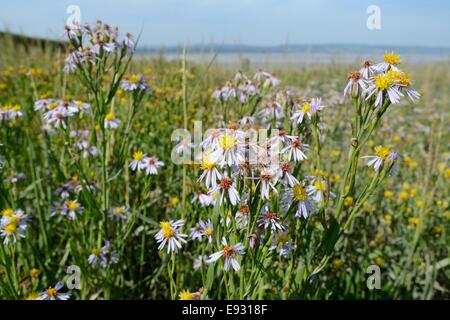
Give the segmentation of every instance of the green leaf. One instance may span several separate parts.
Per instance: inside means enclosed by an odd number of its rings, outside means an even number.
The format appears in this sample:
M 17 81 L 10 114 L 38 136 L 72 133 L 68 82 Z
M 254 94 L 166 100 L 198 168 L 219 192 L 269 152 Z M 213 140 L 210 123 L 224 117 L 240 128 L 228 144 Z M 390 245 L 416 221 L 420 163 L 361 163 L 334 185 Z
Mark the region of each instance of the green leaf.
M 325 232 L 324 236 L 321 242 L 320 248 L 324 255 L 330 255 L 332 252 L 336 243 L 338 240 L 341 232 L 341 228 L 340 225 L 336 219 L 332 216 L 330 216 L 330 220 L 329 227 Z
M 209 265 L 207 272 L 207 274 L 205 286 L 208 291 L 211 289 L 214 278 L 215 273 L 214 272 L 215 268 L 215 264 L 213 263 Z

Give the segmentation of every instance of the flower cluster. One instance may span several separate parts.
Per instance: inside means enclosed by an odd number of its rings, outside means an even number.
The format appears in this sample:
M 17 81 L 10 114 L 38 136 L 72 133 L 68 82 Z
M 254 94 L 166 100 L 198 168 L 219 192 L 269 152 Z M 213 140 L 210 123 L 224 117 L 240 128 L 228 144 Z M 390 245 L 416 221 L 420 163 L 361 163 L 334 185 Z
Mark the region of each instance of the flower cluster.
M 98 150 L 96 146 L 91 143 L 90 138 L 91 134 L 89 130 L 85 129 L 86 130 L 71 130 L 70 133 L 70 138 L 74 139 L 76 140 L 75 144 L 81 153 L 82 158 L 96 157 L 98 154 Z
M 3 121 L 12 120 L 25 116 L 21 106 L 17 104 L 13 105 L 8 104 L 1 107 L 0 108 L 0 120 L 5 120 Z
M 108 265 L 117 264 L 119 260 L 118 257 L 118 253 L 115 251 L 111 251 L 111 245 L 109 241 L 105 241 L 105 245 L 101 248 L 96 248 L 92 249 L 91 253 L 88 258 L 88 261 L 90 265 L 95 266 L 99 265 L 103 268 L 106 268 Z
M 308 213 L 312 211 L 313 205 L 309 203 L 315 190 L 310 188 L 310 192 L 303 194 L 297 190 L 304 187 L 293 174 L 293 170 L 296 165 L 307 159 L 306 153 L 310 145 L 301 142 L 301 138 L 296 135 L 288 135 L 282 129 L 276 136 L 272 137 L 261 143 L 251 138 L 249 133 L 240 128 L 235 128 L 225 128 L 213 130 L 203 141 L 201 145 L 205 150 L 200 163 L 201 172 L 198 181 L 204 183 L 205 188 L 209 190 L 208 195 L 214 199 L 218 199 L 220 205 L 228 203 L 234 206 L 238 204 L 243 196 L 249 194 L 253 186 L 259 193 L 260 198 L 266 201 L 273 199 L 272 195 L 277 196 L 281 193 L 287 194 L 283 197 L 286 203 L 299 200 L 303 214 L 297 214 L 307 217 L 306 208 Z M 203 198 L 202 205 L 212 205 L 216 201 L 210 201 L 211 198 Z M 197 194 L 195 198 L 200 200 L 205 194 Z M 248 189 L 243 192 L 237 192 L 241 188 Z M 281 185 L 281 190 L 277 187 Z
M 89 112 L 91 105 L 87 103 L 77 100 L 69 101 L 65 100 L 49 99 L 41 99 L 35 102 L 34 106 L 34 110 L 43 112 L 43 118 L 49 126 L 50 125 L 56 128 L 60 128 L 67 129 L 67 122 L 69 118 L 81 113 L 85 113 Z
M 2 210 L 0 214 L 1 215 L 0 224 L 0 234 L 3 238 L 3 242 L 6 246 L 10 243 L 15 244 L 18 238 L 25 238 L 25 232 L 27 228 L 28 222 L 28 216 L 21 209 L 15 210 L 8 208 Z
M 240 101 L 242 103 L 248 102 L 248 100 L 260 93 L 263 88 L 280 85 L 280 80 L 271 74 L 267 72 L 261 70 L 256 73 L 252 79 L 247 77 L 247 75 L 240 71 L 236 74 L 233 80 L 226 83 L 223 87 L 219 87 L 213 92 L 213 96 L 217 101 L 222 102 L 226 102 L 233 99 Z
M 107 56 L 117 55 L 122 57 L 133 53 L 135 48 L 135 42 L 132 35 L 128 33 L 122 38 L 119 37 L 118 29 L 106 24 L 101 21 L 97 21 L 92 27 L 90 24 L 74 24 L 70 26 L 66 26 L 64 34 L 69 40 L 75 49 L 72 50 L 66 59 L 64 70 L 69 73 L 74 72 L 79 65 L 94 65 L 100 62 Z
M 164 166 L 164 162 L 160 161 L 158 158 L 154 157 L 149 157 L 141 151 L 138 151 L 133 153 L 133 159 L 130 164 L 130 168 L 134 171 L 144 171 L 148 175 L 155 175 L 159 172 L 158 171 L 159 168 Z
M 414 102 L 420 98 L 420 94 L 412 87 L 412 81 L 408 75 L 398 67 L 401 61 L 400 56 L 392 52 L 385 54 L 383 62 L 374 65 L 370 61 L 366 61 L 361 69 L 350 73 L 348 79 L 348 83 L 344 90 L 344 95 L 350 94 L 354 96 L 362 95 L 367 100 L 376 95 L 374 107 L 381 107 L 385 98 L 389 99 L 389 102 L 397 105 L 405 94 Z

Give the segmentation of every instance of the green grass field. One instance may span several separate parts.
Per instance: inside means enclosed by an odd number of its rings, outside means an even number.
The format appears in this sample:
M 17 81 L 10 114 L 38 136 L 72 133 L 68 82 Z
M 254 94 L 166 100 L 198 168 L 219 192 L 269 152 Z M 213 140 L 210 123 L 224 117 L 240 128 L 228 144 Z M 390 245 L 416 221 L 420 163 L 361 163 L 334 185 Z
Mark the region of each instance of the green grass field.
M 367 100 L 363 96 L 343 97 L 349 72 L 360 69 L 362 64 L 331 64 L 273 65 L 267 71 L 281 80 L 280 84 L 247 63 L 240 68 L 250 79 L 259 74 L 254 82 L 234 77 L 239 67 L 137 56 L 133 57 L 123 42 L 118 49 L 101 47 L 98 52 L 91 54 L 97 39 L 83 48 L 86 60 L 75 62 L 73 73 L 64 72 L 67 51 L 58 47 L 24 46 L 5 36 L 0 39 L 0 199 L 1 224 L 0 249 L 0 299 L 68 298 L 60 293 L 70 293 L 70 299 L 437 299 L 450 297 L 449 227 L 450 223 L 449 107 L 450 62 L 399 65 L 421 96 L 414 104 L 405 93 L 397 104 L 391 103 L 386 90 L 399 83 L 401 91 L 409 81 L 394 73 L 370 80 L 383 97 L 382 105 L 375 106 L 376 93 Z M 273 155 L 265 143 L 253 146 L 261 157 L 256 164 L 239 159 L 240 130 L 264 128 L 269 136 L 281 129 L 297 139 L 279 136 L 281 159 L 297 183 L 289 184 L 280 165 L 264 162 Z M 184 128 L 194 135 L 194 121 L 201 121 L 202 128 L 229 128 L 218 131 L 216 150 L 219 158 L 190 158 L 180 165 L 171 160 L 177 149 L 190 150 L 192 145 L 171 139 L 174 130 Z M 226 90 L 247 86 L 242 97 L 214 99 L 215 90 L 229 82 Z M 216 189 L 198 180 L 203 172 L 220 172 Z M 288 152 L 298 140 L 307 159 L 292 159 Z M 382 163 L 377 172 L 362 156 L 378 155 Z M 314 207 L 305 218 L 297 205 L 306 201 Z M 299 109 L 306 112 L 300 124 L 290 119 Z M 321 97 L 325 108 L 313 110 L 316 97 Z M 69 41 L 72 51 L 81 48 L 75 36 Z M 101 29 L 105 42 L 111 41 L 109 31 Z M 376 63 L 384 60 L 382 55 L 370 57 Z M 47 102 L 35 111 L 36 101 Z M 56 292 L 58 281 L 65 287 Z M 250 82 L 258 90 L 251 94 Z M 168 253 L 169 242 L 175 250 Z

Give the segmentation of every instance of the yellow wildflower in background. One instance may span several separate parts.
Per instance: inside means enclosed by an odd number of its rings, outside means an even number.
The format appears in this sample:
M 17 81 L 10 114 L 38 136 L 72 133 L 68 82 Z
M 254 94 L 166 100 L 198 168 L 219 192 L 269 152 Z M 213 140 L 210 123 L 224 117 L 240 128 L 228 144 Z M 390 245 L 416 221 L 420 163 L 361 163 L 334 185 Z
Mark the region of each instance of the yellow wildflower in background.
M 336 270 L 340 268 L 343 264 L 343 261 L 341 259 L 337 258 L 332 261 L 332 266 L 334 270 Z

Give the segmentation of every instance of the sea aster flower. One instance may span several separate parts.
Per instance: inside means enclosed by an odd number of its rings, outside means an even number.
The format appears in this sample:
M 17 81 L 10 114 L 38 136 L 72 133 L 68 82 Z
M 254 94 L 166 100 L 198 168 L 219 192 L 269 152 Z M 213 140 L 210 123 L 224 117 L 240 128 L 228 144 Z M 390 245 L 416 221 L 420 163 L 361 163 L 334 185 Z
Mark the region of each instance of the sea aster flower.
M 390 75 L 386 73 L 381 74 L 377 74 L 374 78 L 370 84 L 368 89 L 369 93 L 366 99 L 367 101 L 375 92 L 377 95 L 375 103 L 375 107 L 379 107 L 383 105 L 383 97 L 386 92 L 387 96 L 392 104 L 396 104 L 400 102 L 400 100 L 403 95 L 399 90 L 399 86 L 395 85 L 394 78 Z
M 349 95 L 355 97 L 356 97 L 361 93 L 365 93 L 367 86 L 365 82 L 362 77 L 361 73 L 357 71 L 353 72 L 351 72 L 348 77 L 348 82 L 344 90 L 344 97 L 345 95 Z
M 369 159 L 367 163 L 367 166 L 373 166 L 374 170 L 374 171 L 378 171 L 383 164 L 386 159 L 392 154 L 390 150 L 389 149 L 382 146 L 379 146 L 375 147 L 375 156 L 364 156 L 360 158 L 364 158 Z
M 317 201 L 315 202 L 320 202 L 323 200 L 323 196 L 328 193 L 329 186 L 327 181 L 324 179 L 320 177 L 315 177 L 310 185 L 308 185 L 306 189 L 308 196 L 310 196 L 312 200 Z M 330 192 L 330 196 L 334 196 L 334 194 Z
M 113 114 L 114 113 L 109 113 L 105 116 L 104 123 L 104 128 L 116 129 L 119 125 L 120 124 L 120 120 L 115 118 Z
M 206 255 L 199 255 L 194 261 L 193 266 L 194 270 L 200 269 L 205 267 L 208 263 L 209 257 Z
M 243 146 L 242 135 L 237 132 L 233 130 L 231 130 L 220 136 L 219 141 L 219 146 L 218 150 L 214 154 L 214 158 L 218 157 L 220 165 L 223 166 L 227 165 L 229 166 L 238 165 L 244 161 L 244 150 Z
M 130 164 L 130 168 L 134 171 L 139 170 L 137 171 L 143 170 L 146 166 L 145 158 L 146 159 L 147 159 L 146 155 L 141 151 L 138 151 L 133 154 L 133 159 Z
M 312 117 L 311 105 L 310 102 L 307 101 L 302 104 L 298 106 L 298 108 L 293 114 L 291 118 L 292 121 L 293 119 L 293 123 L 297 125 L 301 124 L 304 120 L 306 115 L 310 120 Z
M 280 152 L 285 153 L 287 153 L 287 157 L 288 161 L 289 161 L 293 160 L 294 162 L 301 161 L 302 161 L 308 158 L 307 157 L 304 153 L 303 150 L 308 150 L 310 145 L 301 143 L 299 139 L 293 139 L 288 146 L 287 146 Z
M 279 170 L 279 174 L 282 178 L 282 184 L 285 186 L 293 187 L 294 185 L 299 184 L 299 181 L 291 174 L 292 168 L 292 167 L 289 162 L 283 161 L 280 165 Z
M 393 52 L 386 52 L 384 56 L 384 61 L 374 66 L 377 71 L 380 72 L 384 72 L 390 70 L 399 71 L 398 65 L 399 65 L 401 61 L 401 57 Z
M 200 182 L 204 180 L 205 180 L 205 185 L 207 188 L 214 187 L 217 185 L 217 180 L 221 180 L 221 175 L 217 169 L 216 166 L 216 161 L 213 156 L 214 155 L 208 154 L 210 155 L 205 155 L 202 159 L 200 166 L 200 167 L 203 171 L 198 180 Z
M 402 71 L 399 71 L 389 70 L 388 73 L 394 80 L 395 84 L 398 85 L 398 88 L 400 92 L 404 91 L 410 99 L 412 102 L 416 102 L 420 97 L 420 95 L 412 86 L 412 82 L 408 75 Z
M 58 282 L 55 286 L 54 288 L 50 287 L 45 291 L 40 292 L 39 294 L 40 296 L 36 299 L 39 300 L 68 300 L 70 297 L 70 293 L 63 293 L 58 291 L 63 288 L 63 284 L 62 282 Z
M 377 72 L 376 68 L 370 60 L 366 60 L 365 62 L 364 60 L 362 67 L 359 71 L 360 74 L 364 80 L 367 80 L 371 78 Z
M 161 221 L 160 224 L 161 229 L 155 236 L 155 238 L 159 244 L 158 250 L 163 250 L 166 245 L 167 247 L 167 251 L 170 255 L 171 252 L 176 252 L 182 247 L 181 243 L 186 243 L 185 237 L 188 236 L 179 232 L 184 223 L 183 220 L 179 220 L 175 221 L 171 220 L 169 221 Z
M 7 245 L 10 243 L 15 244 L 18 238 L 25 238 L 25 232 L 27 228 L 28 216 L 20 209 L 14 211 L 9 208 L 3 210 L 1 214 L 2 216 L 0 220 L 0 234 L 4 239 L 2 244 Z
M 101 248 L 100 253 L 100 266 L 105 269 L 108 265 L 117 264 L 119 260 L 118 257 L 118 253 L 115 251 L 111 251 L 111 248 L 110 241 L 105 241 L 105 245 Z
M 210 219 L 206 220 L 208 221 L 200 221 L 200 225 L 202 234 L 203 235 L 208 239 L 209 243 L 211 243 L 213 238 L 214 232 L 214 227 Z
M 197 223 L 196 222 L 195 226 L 190 229 L 190 232 L 189 237 L 193 239 L 194 240 L 198 239 L 197 240 L 201 241 L 204 234 L 203 233 L 202 227 L 200 223 L 201 221 Z
M 129 210 L 126 206 L 119 206 L 117 207 L 112 207 L 110 210 L 110 215 L 109 213 L 110 218 L 114 219 L 118 221 L 123 220 L 127 218 L 127 214 Z
M 276 184 L 278 180 L 277 168 L 272 167 L 274 168 L 267 168 L 262 170 L 260 175 L 260 179 L 257 184 L 261 184 L 261 199 L 265 200 L 269 200 L 270 198 L 270 192 L 271 188 L 275 193 L 278 193 L 275 187 Z
M 272 242 L 272 244 L 269 250 L 274 250 L 279 247 L 279 252 L 280 256 L 285 258 L 289 258 L 291 253 L 295 246 L 294 245 L 290 240 L 289 242 L 289 234 L 286 230 L 285 232 L 280 232 L 276 233 Z
M 82 213 L 84 209 L 77 200 L 67 200 L 64 202 L 63 209 L 63 215 L 67 215 L 70 220 L 74 220 L 76 217 L 76 213 L 80 214 Z
M 224 236 L 222 240 L 223 249 L 211 255 L 208 262 L 211 263 L 216 261 L 222 257 L 225 257 L 224 268 L 225 271 L 229 271 L 231 265 L 235 271 L 240 270 L 240 265 L 237 259 L 237 255 L 244 255 L 244 246 L 240 243 L 233 245 L 228 244 Z
M 202 192 L 196 192 L 195 191 L 194 196 L 191 201 L 191 203 L 194 203 L 198 201 L 202 207 L 208 206 L 212 204 L 214 204 L 215 200 L 211 195 L 205 194 Z
M 127 91 L 131 91 L 140 90 L 144 91 L 147 90 L 147 85 L 144 76 L 142 75 L 133 74 L 132 76 L 126 77 L 122 80 L 121 85 L 122 90 Z
M 268 205 L 265 205 L 261 211 L 260 216 L 257 222 L 259 228 L 263 228 L 266 229 L 270 227 L 270 228 L 272 232 L 276 232 L 284 230 L 284 227 L 280 224 L 280 220 L 276 212 L 270 210 Z
M 221 206 L 227 199 L 228 199 L 232 205 L 236 205 L 239 201 L 240 197 L 238 192 L 235 187 L 235 183 L 233 179 L 232 178 L 227 176 L 223 176 L 218 184 L 210 190 L 210 195 L 218 194 L 220 195 L 219 202 Z
M 311 212 L 312 213 L 315 209 L 315 207 L 311 200 L 310 196 L 303 186 L 302 184 L 297 184 L 290 188 L 284 193 L 282 201 L 283 209 L 287 212 L 292 204 L 297 206 L 295 213 L 295 217 L 302 217 L 306 220 Z
M 155 175 L 159 172 L 158 171 L 159 168 L 164 166 L 165 164 L 157 158 L 155 157 L 146 157 L 144 160 L 144 165 L 145 171 L 147 175 Z
M 235 216 L 235 219 L 237 227 L 240 229 L 248 225 L 249 219 L 249 209 L 248 205 L 244 204 L 238 210 Z

